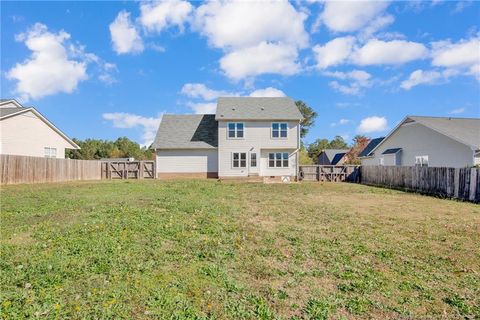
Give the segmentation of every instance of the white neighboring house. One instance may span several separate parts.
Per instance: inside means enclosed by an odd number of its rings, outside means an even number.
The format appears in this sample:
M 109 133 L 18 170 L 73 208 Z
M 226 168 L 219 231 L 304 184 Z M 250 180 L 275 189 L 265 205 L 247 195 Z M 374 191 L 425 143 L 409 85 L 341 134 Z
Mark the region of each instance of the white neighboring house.
M 200 177 L 243 178 L 255 176 L 285 181 L 296 178 L 298 170 L 297 154 L 300 147 L 300 122 L 303 118 L 300 112 L 292 99 L 285 97 L 259 98 L 255 97 L 227 97 L 218 99 L 216 114 L 194 115 L 163 115 L 153 146 L 156 150 L 157 169 L 158 177 Z
M 363 165 L 408 166 L 455 167 L 468 167 L 480 164 L 480 119 L 473 118 L 432 117 L 418 116 L 407 116 L 384 138 L 373 139 L 359 156 Z
M 17 155 L 39 157 L 65 158 L 65 149 L 80 149 L 80 147 L 49 121 L 36 110 L 32 107 L 26 108 L 14 100 L 1 99 L 0 102 L 0 154 Z

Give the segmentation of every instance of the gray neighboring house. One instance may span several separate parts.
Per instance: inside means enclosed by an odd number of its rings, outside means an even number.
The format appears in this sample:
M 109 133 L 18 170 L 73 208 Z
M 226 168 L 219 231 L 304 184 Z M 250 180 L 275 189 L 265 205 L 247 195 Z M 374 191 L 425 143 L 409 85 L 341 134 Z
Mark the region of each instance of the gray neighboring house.
M 472 118 L 434 117 L 418 116 L 407 116 L 384 138 L 373 139 L 359 156 L 363 165 L 408 166 L 455 167 L 464 167 L 480 165 L 480 118 Z
M 345 156 L 349 150 L 350 149 L 325 149 L 320 152 L 320 153 L 317 158 L 317 164 L 320 165 L 341 165 L 345 163 L 346 157 Z
M 156 150 L 157 173 L 159 178 L 194 177 L 245 178 L 253 176 L 279 180 L 288 180 L 295 179 L 298 171 L 298 152 L 300 145 L 300 122 L 303 118 L 292 99 L 285 97 L 259 98 L 254 97 L 226 97 L 218 99 L 216 114 L 190 115 L 164 115 L 152 147 Z

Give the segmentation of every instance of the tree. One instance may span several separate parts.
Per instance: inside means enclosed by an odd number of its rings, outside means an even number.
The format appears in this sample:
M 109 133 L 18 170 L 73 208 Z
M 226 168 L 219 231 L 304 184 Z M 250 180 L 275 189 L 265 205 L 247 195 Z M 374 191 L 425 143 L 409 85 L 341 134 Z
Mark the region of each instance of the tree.
M 329 143 L 328 139 L 316 139 L 314 142 L 308 145 L 307 150 L 308 156 L 316 162 L 316 160 L 318 156 L 323 149 L 328 149 L 329 147 Z
M 302 165 L 311 165 L 315 163 L 308 153 L 304 146 L 302 145 L 299 151 L 299 164 Z
M 346 155 L 346 159 L 345 163 L 348 164 L 360 164 L 360 159 L 358 159 L 358 156 L 368 144 L 371 140 L 365 136 L 361 135 L 356 135 L 353 140 L 354 142 L 352 147 Z
M 309 130 L 314 124 L 317 114 L 314 110 L 301 100 L 297 100 L 295 103 L 301 113 L 303 117 L 303 119 L 300 123 L 300 137 L 303 138 L 305 137 Z
M 330 141 L 329 146 L 330 149 L 346 149 L 349 147 L 343 138 L 344 137 L 339 136 L 335 136 L 333 140 Z
M 154 158 L 154 150 L 151 148 L 142 147 L 137 143 L 125 137 L 121 137 L 114 141 L 95 139 L 87 139 L 83 141 L 76 139 L 72 140 L 79 145 L 81 149 L 79 150 L 66 150 L 66 158 L 77 159 L 90 160 L 106 158 L 123 158 L 132 157 L 138 160 L 150 160 Z

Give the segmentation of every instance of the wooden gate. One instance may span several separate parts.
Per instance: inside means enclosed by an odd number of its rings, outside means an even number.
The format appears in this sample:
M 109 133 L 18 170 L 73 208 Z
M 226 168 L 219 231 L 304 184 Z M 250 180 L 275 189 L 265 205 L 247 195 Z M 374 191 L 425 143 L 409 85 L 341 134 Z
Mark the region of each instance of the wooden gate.
M 360 175 L 359 166 L 351 165 L 301 165 L 299 168 L 299 176 L 301 180 L 308 181 L 315 181 L 344 182 L 359 182 Z
M 102 163 L 102 179 L 155 179 L 155 161 L 106 161 Z

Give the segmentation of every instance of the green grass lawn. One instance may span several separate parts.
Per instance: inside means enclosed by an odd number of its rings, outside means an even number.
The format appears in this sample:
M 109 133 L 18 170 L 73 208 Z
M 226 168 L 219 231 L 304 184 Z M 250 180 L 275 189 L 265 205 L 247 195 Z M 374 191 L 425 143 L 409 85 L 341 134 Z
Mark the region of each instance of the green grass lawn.
M 480 206 L 471 204 L 352 184 L 255 184 L 208 181 L 117 181 L 13 186 L 3 187 L 1 194 L 1 268 L 0 319 L 36 318 L 81 319 L 249 319 L 456 318 L 480 318 Z

